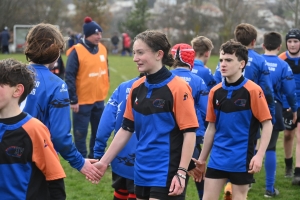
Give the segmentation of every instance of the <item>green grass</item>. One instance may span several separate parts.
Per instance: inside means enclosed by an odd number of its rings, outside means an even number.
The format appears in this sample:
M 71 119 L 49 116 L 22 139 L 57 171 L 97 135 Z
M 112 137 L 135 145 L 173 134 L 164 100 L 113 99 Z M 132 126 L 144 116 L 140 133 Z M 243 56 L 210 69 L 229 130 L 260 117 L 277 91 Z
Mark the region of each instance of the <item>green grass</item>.
M 66 160 L 60 159 L 67 175 L 65 181 L 67 196 L 67 200 L 107 200 L 112 199 L 113 194 L 113 190 L 111 187 L 111 170 L 108 169 L 104 177 L 98 185 L 94 185 L 85 180 L 85 177 L 69 166 Z M 282 141 L 283 136 L 282 132 L 278 140 L 277 151 L 277 170 L 275 187 L 279 189 L 280 195 L 275 199 L 288 200 L 300 200 L 300 190 L 299 186 L 291 186 L 291 179 L 284 178 L 284 157 Z M 130 79 L 138 75 L 135 63 L 132 61 L 132 57 L 110 56 L 109 55 L 110 79 L 111 88 L 110 86 L 109 96 L 118 85 L 126 79 Z M 261 172 L 255 175 L 256 182 L 248 194 L 248 200 L 255 200 L 264 199 L 263 195 L 265 190 L 265 173 L 263 168 Z M 193 182 L 191 180 L 188 185 L 186 199 L 189 200 L 197 200 L 197 195 L 196 190 Z M 26 57 L 22 54 L 16 54 L 4 55 L 0 54 L 0 59 L 11 57 L 26 62 Z M 214 72 L 218 61 L 218 57 L 213 55 L 208 63 L 208 67 Z M 62 60 L 66 61 L 66 57 L 64 55 Z

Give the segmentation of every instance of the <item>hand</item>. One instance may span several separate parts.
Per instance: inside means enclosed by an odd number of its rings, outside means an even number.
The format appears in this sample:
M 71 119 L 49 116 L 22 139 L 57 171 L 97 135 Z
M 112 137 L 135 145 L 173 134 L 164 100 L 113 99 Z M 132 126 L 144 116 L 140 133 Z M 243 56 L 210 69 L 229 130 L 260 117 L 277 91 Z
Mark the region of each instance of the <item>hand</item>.
M 80 172 L 85 175 L 88 180 L 95 184 L 98 184 L 101 178 L 104 174 L 95 167 L 92 163 L 97 162 L 97 160 L 93 159 L 85 159 L 85 162 Z
M 79 104 L 71 104 L 70 106 L 72 111 L 76 113 L 79 111 Z
M 176 175 L 175 175 L 172 180 L 169 190 L 169 194 L 167 195 L 172 196 L 176 196 L 182 194 L 184 190 L 185 186 L 185 179 L 182 178 Z
M 109 165 L 105 164 L 100 160 L 100 161 L 93 164 L 100 172 L 102 175 L 103 177 Z
M 193 170 L 188 171 L 188 175 L 194 178 L 192 179 L 197 182 L 202 182 L 200 181 L 204 180 L 204 176 L 206 168 L 206 162 L 204 161 L 200 161 L 194 158 L 191 159 L 195 162 L 196 168 L 192 169 Z
M 251 173 L 252 174 L 260 172 L 262 165 L 262 157 L 261 157 L 257 155 L 255 155 L 251 160 L 249 166 L 248 174 L 249 173 Z

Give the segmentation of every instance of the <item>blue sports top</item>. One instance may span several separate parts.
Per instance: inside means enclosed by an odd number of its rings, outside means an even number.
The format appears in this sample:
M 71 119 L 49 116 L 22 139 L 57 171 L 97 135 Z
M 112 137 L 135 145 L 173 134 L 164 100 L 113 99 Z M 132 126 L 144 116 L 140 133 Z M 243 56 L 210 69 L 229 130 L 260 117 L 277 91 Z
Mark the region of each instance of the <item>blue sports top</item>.
M 274 96 L 271 78 L 270 73 L 263 57 L 251 49 L 248 49 L 248 62 L 245 67 L 244 73 L 244 77 L 250 80 L 259 85 L 262 89 L 266 98 L 272 118 L 272 122 L 274 125 L 275 121 L 275 109 Z M 222 78 L 219 65 L 218 63 L 215 73 L 214 77 L 218 84 L 222 81 Z
M 203 79 L 207 87 L 208 92 L 212 87 L 216 85 L 216 82 L 211 72 L 211 69 L 207 68 L 201 60 L 196 60 L 195 58 L 194 62 L 194 66 L 191 72 L 194 74 L 195 74 Z
M 254 151 L 257 132 L 260 126 L 260 123 L 266 120 L 270 120 L 271 116 L 263 93 L 260 87 L 251 81 L 242 76 L 235 84 L 228 84 L 224 81 L 213 87 L 209 94 L 207 113 L 206 121 L 214 123 L 216 130 L 213 141 L 208 167 L 229 172 L 248 172 L 250 161 L 254 155 Z
M 127 98 L 129 94 L 132 85 L 138 78 L 138 77 L 131 80 L 122 83 L 117 87 L 108 101 L 103 112 L 98 128 L 95 142 L 94 151 L 95 158 L 100 158 L 104 155 L 106 146 L 107 146 L 107 141 L 110 136 L 112 131 L 116 134 L 120 128 L 122 123 L 123 117 L 125 111 Z M 134 168 L 135 154 L 137 139 L 134 133 L 131 138 L 123 149 L 111 163 L 112 171 L 122 177 L 129 179 L 134 179 Z
M 177 68 L 173 70 L 170 71 L 174 74 L 184 79 L 189 85 L 192 89 L 192 94 L 194 99 L 195 107 L 196 112 L 199 125 L 199 127 L 196 131 L 196 136 L 204 136 L 206 129 L 207 125 L 205 121 L 206 115 L 207 103 L 208 97 L 208 93 L 207 88 L 203 79 L 196 75 L 192 73 L 189 69 L 181 68 Z
M 276 55 L 261 55 L 265 58 L 266 62 L 266 66 L 267 65 L 270 72 L 270 75 L 272 82 L 274 93 L 274 99 L 278 101 L 282 104 L 283 102 L 282 95 L 284 94 L 285 95 L 289 105 L 294 113 L 295 111 L 296 113 L 298 106 L 297 101 L 297 97 L 295 91 L 296 87 L 295 83 L 294 76 L 291 69 L 287 63 L 281 59 Z
M 77 150 L 72 140 L 72 136 L 70 133 L 71 126 L 70 111 L 70 105 L 67 85 L 64 81 L 52 73 L 48 68 L 43 65 L 32 64 L 30 65 L 34 67 L 36 75 L 35 87 L 32 91 L 22 103 L 20 107 L 24 107 L 23 111 L 28 113 L 32 116 L 40 120 L 49 130 L 51 135 L 51 139 L 54 145 L 55 150 L 59 152 L 64 159 L 68 161 L 73 168 L 80 170 L 83 166 L 85 161 L 81 154 Z

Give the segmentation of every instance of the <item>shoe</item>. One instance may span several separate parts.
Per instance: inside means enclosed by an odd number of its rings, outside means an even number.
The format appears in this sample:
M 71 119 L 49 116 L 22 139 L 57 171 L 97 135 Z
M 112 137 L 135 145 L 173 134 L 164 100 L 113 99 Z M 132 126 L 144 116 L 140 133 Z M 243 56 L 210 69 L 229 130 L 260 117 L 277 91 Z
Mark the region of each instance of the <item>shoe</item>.
M 300 176 L 296 175 L 298 176 L 294 176 L 292 181 L 292 185 L 300 185 Z
M 265 195 L 264 193 L 264 197 L 269 198 L 271 198 L 279 195 L 279 192 L 275 187 L 273 192 L 266 190 Z
M 229 182 L 228 182 L 225 187 L 224 190 L 224 200 L 232 200 L 232 184 Z
M 291 168 L 286 168 L 285 171 L 285 178 L 292 178 L 293 176 L 293 169 Z

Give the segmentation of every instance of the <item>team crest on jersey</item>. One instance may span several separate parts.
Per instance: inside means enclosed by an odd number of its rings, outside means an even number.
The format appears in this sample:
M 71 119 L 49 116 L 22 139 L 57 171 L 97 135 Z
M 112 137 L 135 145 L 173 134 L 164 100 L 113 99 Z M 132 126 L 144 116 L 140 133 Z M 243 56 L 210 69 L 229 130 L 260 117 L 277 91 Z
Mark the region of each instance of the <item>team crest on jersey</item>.
M 188 99 L 188 94 L 185 92 L 183 99 L 184 101 Z
M 24 148 L 15 146 L 11 146 L 9 147 L 5 150 L 7 155 L 13 157 L 15 157 L 20 158 L 22 155 L 24 151 Z
M 137 106 L 138 104 L 138 98 L 136 96 L 135 103 Z
M 234 105 L 241 107 L 245 107 L 247 100 L 245 99 L 237 99 L 234 103 L 236 104 Z
M 67 92 L 67 88 L 65 84 L 63 83 L 61 87 L 60 92 Z
M 153 102 L 153 106 L 160 108 L 163 108 L 165 104 L 165 100 L 161 99 L 155 99 Z

